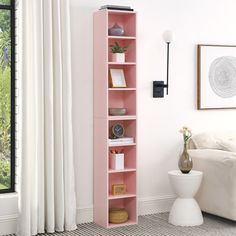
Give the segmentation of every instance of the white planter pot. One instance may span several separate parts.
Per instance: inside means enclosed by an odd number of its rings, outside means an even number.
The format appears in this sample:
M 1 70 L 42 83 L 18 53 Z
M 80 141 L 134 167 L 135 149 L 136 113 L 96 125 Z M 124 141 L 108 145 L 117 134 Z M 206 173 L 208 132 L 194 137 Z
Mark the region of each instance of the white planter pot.
M 115 62 L 125 62 L 125 53 L 113 53 L 112 56 L 112 61 Z

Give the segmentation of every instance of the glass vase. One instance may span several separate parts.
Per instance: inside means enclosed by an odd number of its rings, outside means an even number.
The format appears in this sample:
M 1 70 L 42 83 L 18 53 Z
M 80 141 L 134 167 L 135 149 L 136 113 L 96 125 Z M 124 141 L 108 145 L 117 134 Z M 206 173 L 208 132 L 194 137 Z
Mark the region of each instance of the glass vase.
M 191 170 L 193 166 L 192 160 L 188 153 L 187 146 L 188 146 L 186 142 L 184 145 L 184 148 L 182 154 L 181 154 L 179 159 L 178 166 L 180 170 L 183 174 L 188 174 Z
M 108 34 L 114 36 L 120 36 L 124 35 L 124 29 L 116 23 L 115 23 L 112 28 L 111 27 L 108 31 Z

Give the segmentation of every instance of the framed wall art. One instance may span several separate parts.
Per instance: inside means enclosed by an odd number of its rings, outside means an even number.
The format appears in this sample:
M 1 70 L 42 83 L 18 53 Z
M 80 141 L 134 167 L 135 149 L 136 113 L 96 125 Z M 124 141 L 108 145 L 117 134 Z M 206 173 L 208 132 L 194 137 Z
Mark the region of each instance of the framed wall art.
M 123 69 L 110 69 L 111 85 L 114 88 L 118 88 L 127 87 Z
M 198 109 L 225 109 L 236 108 L 236 46 L 224 45 L 198 45 Z

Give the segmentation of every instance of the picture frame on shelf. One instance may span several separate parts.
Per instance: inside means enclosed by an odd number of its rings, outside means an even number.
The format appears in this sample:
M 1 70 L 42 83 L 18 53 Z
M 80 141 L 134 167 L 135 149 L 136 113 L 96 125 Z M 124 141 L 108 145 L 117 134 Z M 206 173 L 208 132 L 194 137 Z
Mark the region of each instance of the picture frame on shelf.
M 202 44 L 198 46 L 198 93 L 197 106 L 198 110 L 217 109 L 231 109 L 236 108 L 236 46 L 230 45 L 212 45 Z
M 127 86 L 124 74 L 124 70 L 122 69 L 110 69 L 110 73 L 111 85 L 112 88 L 126 88 Z
M 119 195 L 126 194 L 126 185 L 124 184 L 113 184 L 112 187 L 112 195 Z

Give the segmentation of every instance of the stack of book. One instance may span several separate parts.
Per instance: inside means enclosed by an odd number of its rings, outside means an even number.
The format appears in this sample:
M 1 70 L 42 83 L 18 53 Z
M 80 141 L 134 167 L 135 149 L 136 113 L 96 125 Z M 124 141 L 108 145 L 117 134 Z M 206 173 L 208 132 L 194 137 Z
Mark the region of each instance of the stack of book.
M 112 10 L 118 10 L 129 11 L 133 11 L 133 10 L 130 6 L 126 6 L 114 5 L 103 5 L 105 6 L 101 6 L 100 9 L 101 10 L 105 9 Z
M 129 144 L 134 143 L 134 138 L 132 137 L 122 137 L 124 138 L 110 139 L 109 140 L 109 144 Z

